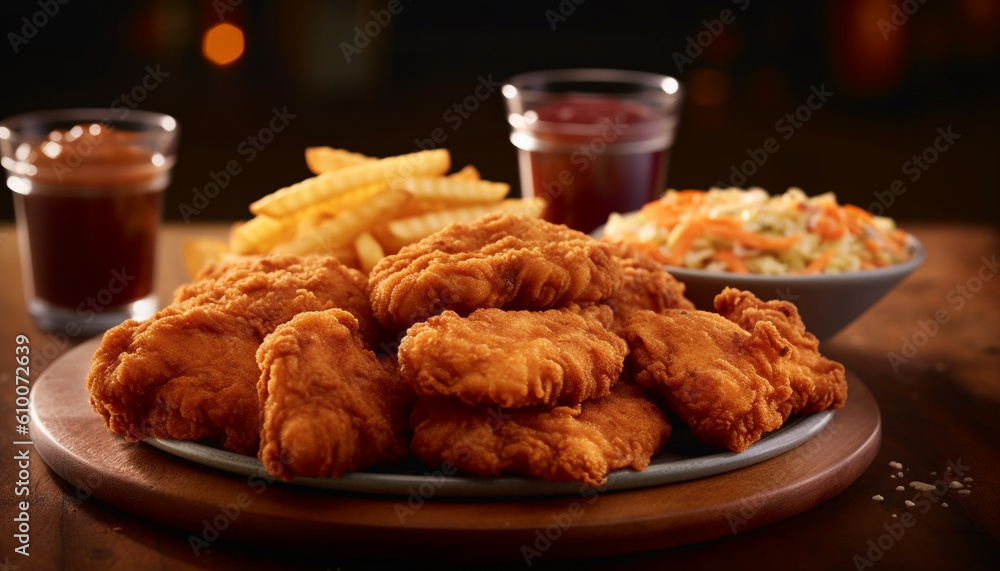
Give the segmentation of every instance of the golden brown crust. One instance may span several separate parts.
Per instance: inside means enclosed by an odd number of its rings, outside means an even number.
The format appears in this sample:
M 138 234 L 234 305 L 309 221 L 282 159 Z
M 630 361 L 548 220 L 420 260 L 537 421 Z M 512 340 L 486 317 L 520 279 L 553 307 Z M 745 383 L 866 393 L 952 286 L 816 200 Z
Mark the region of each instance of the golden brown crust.
M 537 310 L 563 306 L 571 302 L 596 302 L 610 295 L 621 286 L 622 274 L 609 245 L 566 227 L 514 214 L 499 213 L 488 215 L 470 224 L 455 224 L 382 260 L 371 272 L 372 306 L 376 317 L 387 327 L 401 329 L 447 310 L 466 315 L 479 308 L 525 309 Z
M 260 346 L 256 356 L 261 372 L 258 390 L 264 408 L 259 457 L 268 472 L 286 480 L 296 477 L 334 477 L 379 463 L 400 461 L 407 453 L 407 418 L 413 398 L 412 393 L 397 377 L 391 367 L 383 366 L 361 340 L 356 319 L 344 310 L 333 309 L 300 314 L 271 333 Z
M 585 309 L 575 307 L 538 311 L 506 311 L 492 308 L 476 310 L 467 319 L 449 311 L 412 326 L 402 341 L 399 351 L 401 375 L 420 395 L 454 396 L 469 404 L 495 404 L 507 407 L 574 405 L 588 399 L 606 396 L 621 374 L 627 349 L 625 342 L 606 328 L 612 319 L 611 309 L 603 306 L 592 306 Z
M 764 433 L 779 428 L 786 419 L 779 410 L 791 394 L 786 368 L 789 364 L 787 343 L 771 323 L 759 322 L 750 333 L 715 313 L 692 310 L 669 310 L 661 314 L 650 311 L 639 311 L 625 324 L 637 371 L 636 382 L 662 395 L 671 409 L 688 425 L 700 441 L 739 452 L 756 442 Z
M 507 409 L 496 407 L 474 407 L 449 397 L 422 397 L 410 417 L 414 432 L 411 450 L 419 459 L 431 467 L 449 463 L 459 470 L 482 476 L 499 476 L 505 474 L 523 474 L 556 481 L 577 481 L 593 486 L 603 485 L 610 470 L 628 466 L 641 471 L 670 435 L 670 426 L 660 409 L 636 385 L 617 384 L 607 397 L 585 402 L 574 407 Z
M 632 315 L 639 311 L 650 310 L 658 313 L 671 309 L 695 309 L 694 304 L 684 297 L 685 285 L 664 269 L 663 265 L 625 242 L 607 241 L 612 247 L 623 274 L 623 286 L 602 302 L 613 308 L 614 315 L 614 331 L 620 334 L 624 333 L 624 325 Z
M 762 301 L 749 292 L 727 288 L 714 299 L 715 311 L 749 332 L 758 322 L 771 322 L 787 342 L 790 349 L 788 372 L 792 395 L 779 409 L 786 418 L 791 414 L 802 413 L 807 414 L 823 410 L 842 407 L 847 398 L 847 383 L 843 365 L 822 356 L 819 351 L 819 342 L 815 336 L 808 332 L 795 306 L 787 301 Z
M 251 298 L 243 304 L 245 317 L 254 322 L 265 335 L 295 315 L 287 310 L 287 297 L 292 296 L 302 297 L 295 302 L 303 306 L 310 298 L 315 309 L 334 307 L 345 309 L 358 319 L 363 339 L 368 343 L 373 343 L 381 332 L 372 316 L 367 279 L 361 272 L 345 266 L 332 257 L 316 256 L 267 255 L 263 256 L 249 256 L 212 263 L 202 269 L 196 281 L 181 287 L 175 293 L 173 307 L 181 307 L 193 303 L 204 305 L 237 298 Z
M 86 380 L 93 408 L 104 417 L 110 429 L 135 442 L 149 436 L 187 440 L 209 439 L 221 442 L 227 449 L 246 454 L 256 454 L 261 423 L 255 384 L 259 376 L 255 356 L 257 348 L 268 333 L 301 312 L 344 307 L 365 323 L 370 321 L 365 280 L 331 258 L 299 258 L 280 256 L 264 258 L 251 257 L 209 268 L 204 279 L 179 289 L 174 302 L 144 322 L 128 321 L 107 332 Z

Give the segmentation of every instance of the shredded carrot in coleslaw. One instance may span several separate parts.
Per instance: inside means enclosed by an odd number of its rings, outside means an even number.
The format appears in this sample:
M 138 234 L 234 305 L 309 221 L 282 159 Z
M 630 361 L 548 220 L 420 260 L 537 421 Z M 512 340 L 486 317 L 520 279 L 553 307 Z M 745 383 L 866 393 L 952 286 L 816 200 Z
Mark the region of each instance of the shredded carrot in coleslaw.
M 647 204 L 638 212 L 627 214 L 612 214 L 605 229 L 605 235 L 632 240 L 667 264 L 684 267 L 734 272 L 778 275 L 791 274 L 839 273 L 887 266 L 907 260 L 907 233 L 897 229 L 892 219 L 874 216 L 853 204 L 839 205 L 832 192 L 808 198 L 800 189 L 792 188 L 782 195 L 771 196 L 762 189 L 714 188 L 709 190 L 670 190 L 659 200 Z

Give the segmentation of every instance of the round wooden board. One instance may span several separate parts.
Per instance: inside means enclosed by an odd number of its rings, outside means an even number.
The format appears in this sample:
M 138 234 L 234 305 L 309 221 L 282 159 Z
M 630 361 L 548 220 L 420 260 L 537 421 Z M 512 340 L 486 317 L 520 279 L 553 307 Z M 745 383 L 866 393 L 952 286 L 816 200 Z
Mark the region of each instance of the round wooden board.
M 818 436 L 798 448 L 760 464 L 721 475 L 659 487 L 604 493 L 589 488 L 579 496 L 477 500 L 435 499 L 432 485 L 414 491 L 409 498 L 361 495 L 309 489 L 235 475 L 196 465 L 139 443 L 129 443 L 106 429 L 101 418 L 90 407 L 84 379 L 99 338 L 78 346 L 50 366 L 33 387 L 31 432 L 37 450 L 53 470 L 75 487 L 80 499 L 92 496 L 143 517 L 184 529 L 209 546 L 215 540 L 239 540 L 307 550 L 336 549 L 338 553 L 400 553 L 444 559 L 524 560 L 525 554 L 543 559 L 598 556 L 658 549 L 716 538 L 758 527 L 809 509 L 845 489 L 864 471 L 878 451 L 881 435 L 880 411 L 872 395 L 854 374 L 848 373 L 850 399 Z

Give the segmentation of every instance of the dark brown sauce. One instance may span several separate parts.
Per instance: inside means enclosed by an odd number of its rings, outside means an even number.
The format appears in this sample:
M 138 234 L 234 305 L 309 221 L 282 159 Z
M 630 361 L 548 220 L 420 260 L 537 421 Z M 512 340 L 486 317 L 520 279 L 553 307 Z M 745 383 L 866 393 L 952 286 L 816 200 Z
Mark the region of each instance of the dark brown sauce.
M 36 296 L 52 304 L 77 310 L 86 313 L 97 308 L 112 308 L 125 305 L 153 293 L 152 281 L 157 224 L 161 214 L 163 192 L 119 192 L 105 195 L 35 194 L 25 195 L 14 193 L 15 205 L 23 215 L 28 227 L 32 272 Z
M 33 167 L 29 174 L 22 174 L 20 184 L 12 184 L 15 206 L 26 230 L 35 295 L 48 303 L 74 310 L 81 315 L 123 306 L 150 295 L 153 290 L 153 272 L 157 230 L 162 211 L 163 193 L 168 177 L 163 158 L 134 143 L 136 133 L 115 131 L 106 127 L 83 125 L 82 135 L 67 137 L 68 131 L 54 131 L 47 140 L 33 146 L 24 163 Z

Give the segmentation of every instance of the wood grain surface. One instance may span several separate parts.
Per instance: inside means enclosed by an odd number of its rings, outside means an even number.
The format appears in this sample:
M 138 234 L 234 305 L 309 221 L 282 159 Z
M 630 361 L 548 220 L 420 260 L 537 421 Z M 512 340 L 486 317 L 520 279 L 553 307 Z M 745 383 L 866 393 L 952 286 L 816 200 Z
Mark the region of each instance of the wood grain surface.
M 929 255 L 926 264 L 852 325 L 823 345 L 823 352 L 844 363 L 864 381 L 882 412 L 882 445 L 870 466 L 839 494 L 800 514 L 776 521 L 770 507 L 745 502 L 738 505 L 737 533 L 678 547 L 653 549 L 664 540 L 633 533 L 643 523 L 614 526 L 611 534 L 596 533 L 580 543 L 632 542 L 623 552 L 640 546 L 651 550 L 625 555 L 590 557 L 599 547 L 560 551 L 561 539 L 531 563 L 566 569 L 645 568 L 832 568 L 992 568 L 1000 553 L 1000 469 L 1000 280 L 993 279 L 1000 250 L 1000 233 L 991 227 L 911 226 L 906 227 L 924 242 Z M 408 539 L 417 543 L 409 548 L 375 526 L 348 540 L 317 537 L 318 549 L 306 550 L 286 543 L 235 540 L 224 531 L 207 548 L 193 549 L 187 531 L 133 514 L 98 498 L 115 492 L 113 485 L 95 479 L 67 482 L 41 461 L 36 447 L 16 445 L 13 364 L 0 369 L 0 384 L 8 394 L 0 397 L 0 454 L 5 459 L 0 469 L 0 568 L 35 569 L 352 569 L 405 565 L 409 568 L 440 568 L 440 561 L 479 560 L 490 554 L 474 549 L 433 549 L 439 535 L 458 533 L 461 521 Z M 0 316 L 0 353 L 12 364 L 16 334 L 28 335 L 33 348 L 32 380 L 53 360 L 84 340 L 46 334 L 33 328 L 25 310 L 13 227 L 0 225 Z M 185 279 L 178 254 L 182 240 L 199 235 L 225 235 L 225 225 L 166 226 L 159 247 L 157 290 L 163 299 Z M 14 553 L 14 519 L 23 500 L 29 500 L 31 558 Z M 941 485 L 937 492 L 918 492 L 908 484 L 913 481 L 941 484 L 957 472 L 970 479 L 964 494 Z M 26 449 L 30 457 L 30 496 L 16 496 L 19 467 L 13 456 Z M 676 500 L 663 490 L 657 500 L 636 498 L 623 508 L 653 511 Z M 781 488 L 762 475 L 751 495 Z M 489 507 L 513 521 L 524 515 L 503 504 Z M 170 504 L 176 526 L 196 515 Z M 477 568 L 525 568 L 525 560 L 499 564 L 478 564 Z M 594 504 L 592 514 L 612 513 L 603 502 L 620 494 L 607 494 Z M 358 506 L 371 499 L 345 495 L 343 506 Z M 352 508 L 363 523 L 375 517 L 361 508 Z M 150 463 L 146 476 L 155 482 L 160 470 Z M 718 492 L 712 486 L 700 492 L 712 499 Z M 557 560 L 546 555 L 576 556 L 584 559 Z

